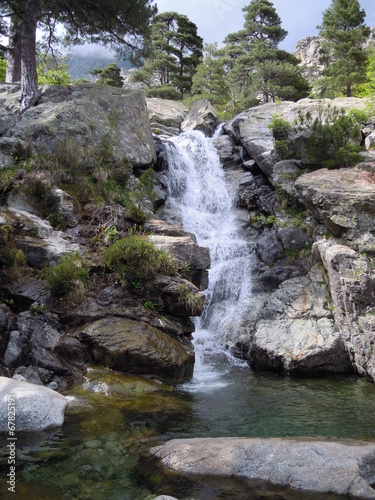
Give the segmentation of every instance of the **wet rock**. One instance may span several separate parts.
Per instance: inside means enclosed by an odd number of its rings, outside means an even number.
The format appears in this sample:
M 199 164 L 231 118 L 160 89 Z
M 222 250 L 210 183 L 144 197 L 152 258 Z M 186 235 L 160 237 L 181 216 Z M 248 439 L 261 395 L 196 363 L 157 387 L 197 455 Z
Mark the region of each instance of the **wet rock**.
M 207 137 L 212 137 L 216 129 L 220 122 L 219 118 L 216 111 L 209 101 L 204 99 L 202 100 L 196 101 L 193 107 L 185 118 L 181 125 L 182 132 L 194 130 L 198 130 L 203 132 Z
M 231 139 L 228 135 L 223 135 L 213 139 L 213 143 L 218 152 L 220 159 L 221 164 L 222 164 L 224 169 L 231 168 L 235 168 L 240 167 L 243 163 L 240 152 L 240 147 L 234 145 Z
M 74 207 L 73 198 L 69 194 L 64 191 L 60 189 L 55 189 L 54 193 L 58 196 L 59 200 L 59 211 L 64 220 L 66 221 L 69 227 L 74 227 L 78 224 L 78 220 L 75 214 Z
M 0 432 L 8 432 L 8 413 L 9 397 L 14 397 L 16 412 L 15 428 L 17 432 L 28 431 L 41 431 L 49 428 L 58 427 L 62 425 L 64 421 L 64 414 L 65 410 L 68 405 L 68 399 L 60 394 L 50 389 L 32 384 L 3 377 L 0 377 Z
M 75 337 L 89 346 L 90 352 L 95 362 L 125 373 L 147 374 L 160 376 L 177 380 L 186 380 L 192 376 L 194 361 L 194 354 L 191 347 L 183 344 L 157 330 L 146 323 L 118 318 L 106 318 L 85 326 L 75 333 Z
M 270 228 L 271 229 L 265 229 L 259 239 L 255 247 L 256 253 L 259 259 L 263 262 L 268 264 L 272 264 L 284 257 L 284 250 L 281 244 L 278 239 L 274 230 Z
M 375 471 L 374 467 L 375 447 L 372 443 L 357 441 L 326 441 L 310 438 L 297 439 L 293 438 L 272 438 L 268 439 L 256 438 L 198 438 L 196 439 L 177 439 L 151 449 L 148 455 L 143 460 L 143 464 L 149 457 L 162 467 L 194 482 L 199 482 L 199 477 L 224 478 L 238 478 L 245 481 L 261 481 L 263 492 L 267 484 L 290 488 L 302 496 L 308 493 L 346 495 L 356 498 L 375 499 L 375 491 L 371 486 L 374 481 Z M 152 476 L 148 469 L 148 477 Z

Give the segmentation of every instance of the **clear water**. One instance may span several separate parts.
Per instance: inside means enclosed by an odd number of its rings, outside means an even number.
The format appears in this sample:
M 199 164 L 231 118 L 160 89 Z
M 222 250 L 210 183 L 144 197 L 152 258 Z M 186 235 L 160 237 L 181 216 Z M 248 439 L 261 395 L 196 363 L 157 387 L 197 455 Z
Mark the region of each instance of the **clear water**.
M 244 310 L 251 305 L 251 247 L 243 239 L 232 209 L 233 197 L 224 179 L 216 154 L 211 145 L 199 132 L 183 135 L 170 144 L 172 178 L 171 193 L 172 202 L 184 218 L 185 229 L 196 233 L 199 243 L 210 247 L 213 263 L 207 296 L 208 306 L 202 318 L 196 320 L 196 336 L 197 364 L 192 383 L 170 389 L 158 383 L 147 382 L 146 388 L 135 378 L 95 369 L 84 385 L 73 390 L 75 404 L 68 410 L 64 426 L 59 430 L 34 434 L 18 434 L 16 475 L 17 485 L 15 499 L 20 500 L 68 499 L 111 500 L 142 500 L 153 494 L 163 494 L 163 487 L 152 486 L 134 474 L 134 469 L 142 452 L 169 439 L 187 437 L 242 436 L 246 437 L 313 436 L 375 440 L 375 385 L 357 377 L 331 377 L 307 379 L 297 379 L 269 374 L 252 373 L 248 367 L 239 365 L 226 354 L 225 346 L 242 327 Z M 9 471 L 4 435 L 0 458 L 0 498 L 13 498 L 7 492 L 6 475 Z M 183 496 L 177 489 L 173 494 L 182 500 Z

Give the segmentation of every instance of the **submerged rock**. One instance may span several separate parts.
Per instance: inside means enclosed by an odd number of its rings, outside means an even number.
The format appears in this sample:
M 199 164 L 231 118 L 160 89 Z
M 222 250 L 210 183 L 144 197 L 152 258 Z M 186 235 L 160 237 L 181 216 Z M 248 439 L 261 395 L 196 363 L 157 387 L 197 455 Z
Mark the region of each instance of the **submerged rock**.
M 62 395 L 48 388 L 21 381 L 0 377 L 0 432 L 7 432 L 11 430 L 8 426 L 8 406 L 14 402 L 15 414 L 15 432 L 30 431 L 38 431 L 61 426 L 64 421 L 64 412 L 68 404 L 68 399 Z
M 355 498 L 375 499 L 375 490 L 370 486 L 374 483 L 375 471 L 375 444 L 358 441 L 326 441 L 309 438 L 272 438 L 268 439 L 256 438 L 199 438 L 195 439 L 175 439 L 152 449 L 141 464 L 144 468 L 147 458 L 163 468 L 167 475 L 170 470 L 180 477 L 189 479 L 192 485 L 199 483 L 201 478 L 239 478 L 251 487 L 254 482 L 261 483 L 262 492 L 277 485 L 281 488 L 290 488 L 284 497 L 282 489 L 280 489 L 278 498 L 290 498 L 293 490 L 303 498 L 310 493 L 325 494 L 348 495 Z M 232 497 L 236 497 L 232 490 Z

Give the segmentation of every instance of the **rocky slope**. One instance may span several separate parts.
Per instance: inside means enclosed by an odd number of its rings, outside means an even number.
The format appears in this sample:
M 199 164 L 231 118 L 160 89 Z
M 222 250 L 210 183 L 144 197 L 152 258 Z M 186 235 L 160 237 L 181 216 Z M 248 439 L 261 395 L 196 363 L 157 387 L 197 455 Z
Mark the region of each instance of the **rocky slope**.
M 143 92 L 90 85 L 42 88 L 42 103 L 19 116 L 17 111 L 21 92 L 17 86 L 3 84 L 0 88 L 0 160 L 2 165 L 0 184 L 1 198 L 0 219 L 1 302 L 0 309 L 0 373 L 9 377 L 15 375 L 37 384 L 52 384 L 60 390 L 81 379 L 90 364 L 103 365 L 121 372 L 156 376 L 169 380 L 185 380 L 191 377 L 194 361 L 191 334 L 194 328 L 190 316 L 202 313 L 204 298 L 194 284 L 182 277 L 177 270 L 203 288 L 210 262 L 207 250 L 198 246 L 192 235 L 152 218 L 153 199 L 148 197 L 147 187 L 137 178 L 157 160 Z M 153 252 L 160 248 L 173 259 L 172 271 L 161 272 L 146 281 L 126 281 L 108 268 L 103 259 L 113 244 L 127 238 Z M 49 269 L 62 269 L 67 279 L 73 267 L 86 269 L 85 279 L 75 278 L 69 293 L 55 293 L 48 283 Z M 148 229 L 138 226 L 139 206 L 149 214 Z M 73 256 L 64 269 L 58 266 L 63 255 Z M 139 252 L 136 267 L 143 269 L 145 260 Z M 137 195 L 137 205 L 128 202 L 133 192 Z M 147 247 L 150 233 L 156 245 Z

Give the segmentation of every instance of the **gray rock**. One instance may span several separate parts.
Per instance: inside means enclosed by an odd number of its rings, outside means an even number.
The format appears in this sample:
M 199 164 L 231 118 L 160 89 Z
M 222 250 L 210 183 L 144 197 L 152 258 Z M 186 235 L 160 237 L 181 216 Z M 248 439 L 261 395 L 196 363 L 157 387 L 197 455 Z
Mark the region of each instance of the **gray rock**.
M 121 372 L 143 374 L 153 374 L 181 381 L 188 379 L 192 376 L 194 361 L 194 354 L 190 344 L 184 344 L 152 327 L 146 323 L 139 321 L 126 320 L 121 318 L 106 318 L 84 326 L 75 333 L 75 337 L 88 346 L 95 362 Z
M 24 346 L 26 342 L 26 340 L 19 331 L 13 329 L 10 333 L 8 344 L 6 349 L 4 355 L 3 361 L 5 366 L 12 366 L 17 360 L 21 354 Z
M 181 128 L 182 132 L 194 130 L 199 130 L 203 132 L 207 137 L 212 137 L 216 129 L 220 122 L 219 118 L 216 111 L 208 100 L 198 100 L 194 105 L 182 123 Z
M 64 218 L 68 225 L 68 227 L 74 227 L 79 223 L 75 214 L 73 198 L 69 194 L 64 191 L 60 189 L 55 189 L 54 193 L 58 196 L 59 200 L 59 211 L 62 217 Z
M 209 476 L 213 478 L 236 478 L 246 481 L 257 481 L 290 488 L 303 495 L 308 493 L 346 495 L 363 499 L 375 499 L 375 491 L 370 485 L 374 483 L 375 471 L 374 467 L 375 445 L 371 443 L 358 441 L 326 441 L 309 438 L 296 439 L 292 438 L 272 438 L 268 439 L 256 438 L 199 438 L 195 439 L 177 439 L 151 449 L 149 455 L 163 467 L 191 478 L 195 476 L 195 481 L 199 481 L 198 476 Z
M 118 160 L 128 159 L 134 167 L 149 166 L 156 160 L 156 156 L 143 92 L 139 90 L 128 90 L 107 86 L 101 87 L 94 84 L 83 84 L 72 86 L 45 86 L 41 88 L 42 98 L 39 104 L 23 113 L 22 118 L 14 124 L 10 122 L 6 134 L 17 140 L 21 140 L 32 144 L 32 148 L 37 152 L 47 153 L 52 151 L 55 141 L 60 141 L 73 139 L 83 146 L 96 146 L 110 129 L 115 138 L 114 145 L 111 155 Z M 20 91 L 15 94 L 2 93 L 4 100 L 3 106 L 11 110 L 15 117 L 17 109 L 14 105 L 20 97 Z
M 160 134 L 168 136 L 179 135 L 181 124 L 189 111 L 182 103 L 167 99 L 153 98 L 146 98 L 147 108 L 151 127 L 154 133 Z
M 3 377 L 0 377 L 0 432 L 8 432 L 8 406 L 14 399 L 15 405 L 15 432 L 28 431 L 32 431 L 36 432 L 55 427 L 61 426 L 64 421 L 64 413 L 68 403 L 68 399 L 60 394 L 45 387 L 38 386 L 25 382 Z
M 324 224 L 335 236 L 340 237 L 350 245 L 351 240 L 359 237 L 363 234 L 375 231 L 375 185 L 373 181 L 374 166 L 369 164 L 361 164 L 354 168 L 332 170 L 322 169 L 302 176 L 296 181 L 295 186 L 299 194 L 310 211 L 320 223 Z
M 272 228 L 268 229 L 266 228 L 263 232 L 258 241 L 255 247 L 256 253 L 259 259 L 263 262 L 269 264 L 273 264 L 278 260 L 284 258 L 284 250 L 282 246 L 279 241 L 275 232 Z

